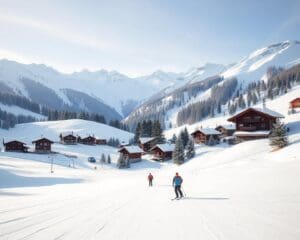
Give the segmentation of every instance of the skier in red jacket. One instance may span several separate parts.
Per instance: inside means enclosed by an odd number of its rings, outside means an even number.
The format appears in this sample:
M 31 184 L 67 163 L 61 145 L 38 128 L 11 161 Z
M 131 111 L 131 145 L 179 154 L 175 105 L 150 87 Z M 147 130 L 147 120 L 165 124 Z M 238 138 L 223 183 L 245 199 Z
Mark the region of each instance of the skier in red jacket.
M 153 186 L 152 185 L 153 178 L 154 178 L 152 174 L 150 172 L 148 176 L 149 187 Z

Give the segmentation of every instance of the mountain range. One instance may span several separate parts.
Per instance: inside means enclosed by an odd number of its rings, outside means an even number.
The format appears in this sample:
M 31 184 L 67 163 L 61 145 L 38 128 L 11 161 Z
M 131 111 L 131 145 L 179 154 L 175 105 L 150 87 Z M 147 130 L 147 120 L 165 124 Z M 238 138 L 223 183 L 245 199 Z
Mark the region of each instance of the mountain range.
M 0 60 L 0 92 L 8 93 L 23 96 L 41 105 L 54 109 L 62 110 L 83 111 L 98 113 L 105 116 L 107 120 L 114 119 L 127 119 L 142 113 L 149 103 L 153 104 L 156 100 L 166 100 L 180 89 L 195 86 L 205 80 L 215 76 L 222 78 L 222 82 L 233 77 L 237 78 L 240 86 L 246 86 L 251 82 L 266 78 L 266 70 L 271 66 L 275 66 L 287 68 L 300 63 L 300 42 L 296 41 L 285 41 L 258 49 L 248 55 L 238 62 L 227 66 L 220 64 L 208 63 L 202 66 L 192 68 L 184 73 L 176 73 L 157 71 L 149 75 L 132 78 L 118 72 L 102 70 L 92 72 L 87 70 L 70 74 L 65 74 L 43 64 L 24 64 L 4 59 Z M 210 93 L 209 88 L 202 92 L 195 94 L 193 98 L 186 100 L 185 105 L 203 98 Z M 168 114 L 171 118 L 171 110 Z

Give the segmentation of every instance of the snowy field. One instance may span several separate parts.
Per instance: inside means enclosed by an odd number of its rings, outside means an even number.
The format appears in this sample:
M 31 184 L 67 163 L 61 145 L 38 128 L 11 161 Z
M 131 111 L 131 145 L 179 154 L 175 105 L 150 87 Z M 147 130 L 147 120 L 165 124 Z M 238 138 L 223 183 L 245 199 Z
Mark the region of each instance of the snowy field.
M 300 240 L 300 113 L 287 115 L 288 100 L 300 92 L 299 88 L 266 104 L 270 107 L 286 115 L 285 122 L 290 127 L 289 146 L 279 151 L 272 151 L 267 140 L 261 140 L 246 142 L 231 147 L 221 144 L 214 147 L 197 146 L 197 156 L 182 166 L 175 166 L 170 162 L 158 163 L 145 159 L 140 163 L 132 164 L 130 169 L 122 170 L 115 169 L 116 149 L 105 146 L 84 146 L 80 145 L 71 147 L 55 144 L 56 150 L 77 155 L 75 167 L 68 167 L 69 159 L 61 154 L 55 157 L 54 173 L 50 173 L 49 157 L 35 154 L 0 153 L 0 239 L 101 239 L 105 240 L 128 239 L 132 240 L 151 239 L 182 239 L 191 240 L 195 239 L 214 240 L 220 239 L 233 240 Z M 173 175 L 177 170 L 184 178 L 183 189 L 187 197 L 182 200 L 170 201 L 175 196 L 171 185 Z M 98 159 L 102 152 L 112 154 L 114 164 L 102 166 L 97 162 L 97 169 L 86 161 L 86 156 L 95 155 Z M 154 176 L 154 185 L 151 189 L 147 185 L 147 175 L 150 171 Z M 5 134 L 13 136 L 23 130 L 18 127 Z M 201 124 L 214 125 L 216 120 L 212 119 L 210 124 L 208 120 Z M 50 129 L 45 127 L 45 132 Z

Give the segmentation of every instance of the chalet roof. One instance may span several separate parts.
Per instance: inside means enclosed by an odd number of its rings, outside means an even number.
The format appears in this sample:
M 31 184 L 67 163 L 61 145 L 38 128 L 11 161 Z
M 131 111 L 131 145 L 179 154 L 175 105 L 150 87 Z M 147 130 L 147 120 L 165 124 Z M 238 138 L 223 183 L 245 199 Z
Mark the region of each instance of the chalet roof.
M 43 138 L 37 139 L 31 142 L 33 143 L 33 144 L 39 141 L 43 140 L 47 141 L 51 143 L 55 143 L 54 142 L 44 137 Z
M 22 143 L 20 144 L 26 145 L 26 143 L 16 140 L 12 140 L 4 143 L 3 141 L 3 145 L 6 146 L 4 145 L 9 144 L 15 142 Z
M 255 107 L 252 107 L 248 108 L 239 112 L 230 118 L 229 117 L 228 121 L 232 121 L 236 118 L 242 115 L 246 112 L 251 111 L 251 110 L 254 111 L 262 113 L 271 117 L 278 118 L 283 118 L 285 117 L 281 114 L 268 108 L 261 108 Z
M 64 137 L 71 135 L 75 137 L 76 137 L 73 132 L 63 132 L 62 131 L 61 136 Z
M 292 103 L 296 101 L 300 101 L 300 97 L 298 97 L 294 99 L 289 102 Z
M 141 144 L 144 144 L 150 142 L 156 138 L 154 137 L 140 137 L 139 140 Z
M 154 146 L 151 150 L 155 150 L 153 149 L 158 148 L 160 149 L 164 152 L 173 152 L 175 148 L 175 144 L 171 144 L 165 143 L 167 144 L 158 144 Z
M 119 152 L 125 149 L 127 152 L 132 153 L 141 153 L 145 152 L 139 147 L 137 146 L 125 146 L 118 150 L 118 152 Z
M 236 136 L 267 136 L 269 135 L 271 131 L 254 131 L 250 132 L 246 131 L 237 131 L 233 134 Z
M 227 130 L 236 130 L 236 125 L 234 124 L 221 124 L 223 125 L 218 125 L 216 128 L 222 127 Z
M 82 136 L 81 140 L 90 138 L 97 139 L 93 136 L 90 135 L 83 137 Z
M 218 131 L 212 128 L 200 128 L 202 129 L 197 129 L 193 132 L 190 134 L 193 134 L 199 131 L 200 132 L 201 132 L 206 135 L 218 135 L 222 134 Z

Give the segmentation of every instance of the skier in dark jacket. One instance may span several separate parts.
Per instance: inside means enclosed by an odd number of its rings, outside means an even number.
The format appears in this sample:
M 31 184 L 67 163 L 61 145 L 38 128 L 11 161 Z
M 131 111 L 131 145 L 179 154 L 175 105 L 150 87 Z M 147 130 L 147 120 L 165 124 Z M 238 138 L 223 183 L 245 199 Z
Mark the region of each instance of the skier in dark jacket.
M 152 185 L 152 182 L 154 178 L 152 174 L 150 172 L 148 176 L 149 187 L 153 186 Z
M 181 199 L 183 196 L 183 194 L 181 190 L 181 185 L 183 181 L 182 177 L 180 176 L 179 175 L 177 172 L 173 179 L 173 185 L 175 189 L 176 198 L 179 198 L 179 194 Z

